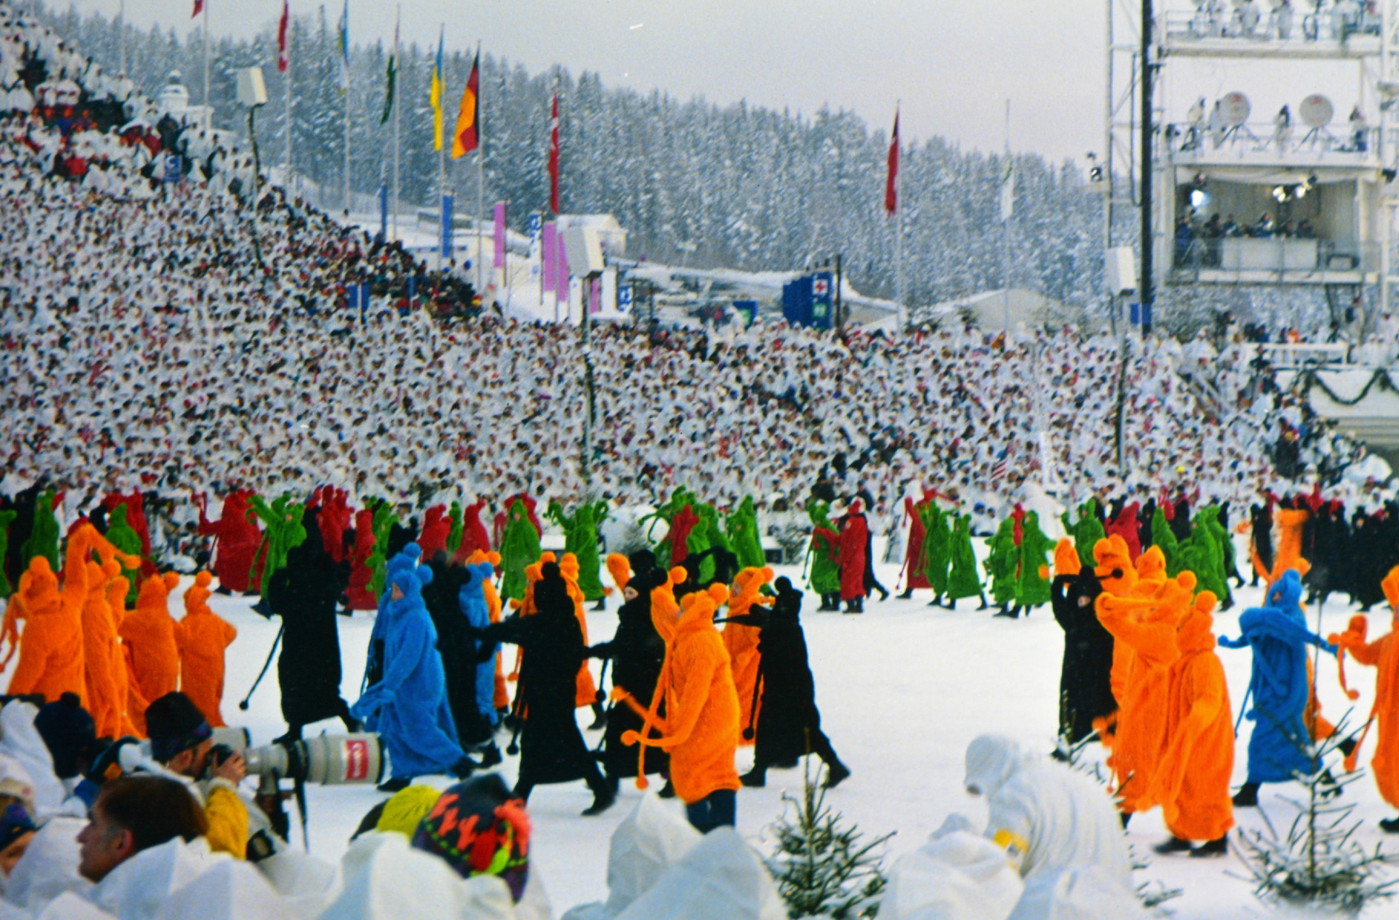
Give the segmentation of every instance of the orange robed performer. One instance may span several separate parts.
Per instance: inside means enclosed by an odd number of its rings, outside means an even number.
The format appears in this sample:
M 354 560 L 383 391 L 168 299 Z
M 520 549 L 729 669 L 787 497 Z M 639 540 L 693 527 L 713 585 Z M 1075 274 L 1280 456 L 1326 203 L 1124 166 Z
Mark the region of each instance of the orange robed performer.
M 206 571 L 199 573 L 184 597 L 186 615 L 175 627 L 175 636 L 181 663 L 181 689 L 194 703 L 212 727 L 225 726 L 220 709 L 224 687 L 225 665 L 225 650 L 236 638 L 237 630 L 213 612 L 208 605 L 212 575 Z

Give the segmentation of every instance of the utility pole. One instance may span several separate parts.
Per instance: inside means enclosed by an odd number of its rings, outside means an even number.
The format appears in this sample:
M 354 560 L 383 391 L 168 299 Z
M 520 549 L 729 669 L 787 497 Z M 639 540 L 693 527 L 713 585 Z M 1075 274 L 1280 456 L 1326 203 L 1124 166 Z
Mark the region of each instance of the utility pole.
M 1139 295 L 1143 337 L 1151 333 L 1151 313 L 1154 296 L 1153 279 L 1153 235 L 1152 231 L 1153 181 L 1153 63 L 1151 59 L 1153 16 L 1153 0 L 1142 0 L 1141 14 L 1140 149 L 1140 263 Z

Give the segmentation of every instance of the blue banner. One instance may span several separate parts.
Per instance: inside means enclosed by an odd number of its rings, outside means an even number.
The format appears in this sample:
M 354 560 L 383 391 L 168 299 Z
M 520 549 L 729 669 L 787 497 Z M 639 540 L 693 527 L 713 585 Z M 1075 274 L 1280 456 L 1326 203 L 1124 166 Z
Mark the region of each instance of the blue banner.
M 381 183 L 378 194 L 380 211 L 380 224 L 379 239 L 383 241 L 387 240 L 388 230 L 388 187 L 386 183 Z
M 163 181 L 169 183 L 179 183 L 182 179 L 182 157 L 178 154 L 170 153 L 164 155 L 164 170 Z
M 452 259 L 453 255 L 453 196 L 445 193 L 442 197 L 441 216 L 441 255 L 444 265 Z

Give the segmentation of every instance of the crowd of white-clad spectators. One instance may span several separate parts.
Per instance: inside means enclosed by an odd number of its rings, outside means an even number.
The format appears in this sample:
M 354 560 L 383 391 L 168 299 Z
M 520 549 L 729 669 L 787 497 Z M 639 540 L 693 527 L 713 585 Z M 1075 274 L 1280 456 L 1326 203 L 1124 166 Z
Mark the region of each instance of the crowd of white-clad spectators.
M 72 491 L 74 500 L 137 487 L 173 494 L 247 486 L 265 494 L 329 483 L 349 488 L 356 503 L 372 495 L 426 502 L 523 492 L 570 502 L 583 496 L 583 357 L 577 329 L 487 318 L 445 327 L 404 297 L 377 296 L 374 310 L 347 309 L 347 284 L 414 272 L 403 253 L 272 193 L 253 212 L 228 187 L 192 172 L 178 184 L 139 174 L 149 135 L 129 144 L 120 129 L 70 131 L 34 110 L 0 121 L 0 283 L 5 321 L 0 380 L 9 453 L 0 492 L 13 493 L 44 474 Z M 1093 491 L 1199 485 L 1208 498 L 1247 498 L 1273 482 L 1275 446 L 1289 429 L 1300 447 L 1299 469 L 1339 470 L 1352 450 L 1272 386 L 1254 347 L 1237 338 L 1220 353 L 1153 337 L 1129 352 L 1120 425 L 1116 384 L 1123 353 L 1114 337 L 1065 329 L 992 337 L 971 329 L 840 336 L 762 322 L 716 334 L 612 325 L 597 332 L 590 347 L 597 372 L 597 419 L 588 463 L 592 493 L 648 504 L 682 484 L 723 506 L 746 494 L 799 506 L 823 470 L 851 493 L 862 486 L 889 510 L 915 480 L 994 506 L 1029 482 L 1058 486 L 1074 501 Z M 53 81 L 91 81 L 95 71 L 39 26 L 17 29 L 12 18 L 2 32 L 6 73 L 13 76 L 42 59 Z M 53 167 L 76 143 L 107 152 L 105 186 Z M 147 104 L 122 85 L 128 111 Z M 102 77 L 107 92 L 123 82 Z

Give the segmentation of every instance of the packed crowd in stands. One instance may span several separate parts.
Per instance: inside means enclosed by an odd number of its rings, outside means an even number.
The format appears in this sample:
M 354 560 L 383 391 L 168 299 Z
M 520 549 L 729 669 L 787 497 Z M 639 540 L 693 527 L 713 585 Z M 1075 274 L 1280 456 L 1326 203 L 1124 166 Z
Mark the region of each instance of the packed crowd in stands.
M 142 489 L 172 496 L 245 487 L 270 495 L 327 483 L 348 489 L 355 501 L 374 494 L 426 504 L 523 493 L 574 503 L 589 489 L 628 504 L 653 504 L 681 484 L 727 508 L 745 495 L 798 507 L 822 473 L 876 497 L 876 511 L 893 512 L 911 482 L 928 481 L 992 508 L 1032 481 L 1060 487 L 1066 499 L 1202 483 L 1209 499 L 1248 499 L 1272 484 L 1279 445 L 1296 454 L 1292 469 L 1334 478 L 1358 450 L 1276 385 L 1254 346 L 1239 337 L 1207 356 L 1164 337 L 1133 350 L 1124 381 L 1119 465 L 1117 382 L 1122 353 L 1112 336 L 1065 329 L 993 337 L 970 328 L 887 337 L 854 330 L 838 337 L 770 323 L 716 333 L 609 326 L 590 345 L 598 374 L 589 486 L 582 481 L 583 361 L 577 329 L 484 317 L 464 325 L 432 322 L 434 300 L 454 297 L 399 247 L 378 242 L 272 190 L 250 216 L 235 188 L 244 155 L 210 147 L 198 128 L 133 128 L 157 115 L 124 81 L 104 75 L 38 25 L 21 25 L 1 9 L 10 114 L 0 124 L 0 198 L 11 230 L 0 242 L 0 291 L 4 292 L 6 360 L 1 375 L 11 447 L 0 492 L 13 494 L 45 475 L 66 490 L 75 509 L 108 492 Z M 192 154 L 178 184 L 141 172 L 172 148 Z M 95 103 L 115 100 L 136 121 L 102 131 L 87 113 Z M 373 309 L 348 309 L 350 287 L 370 281 Z M 37 105 L 39 100 L 76 89 L 76 104 Z M 66 158 L 85 160 L 83 169 L 54 167 Z

